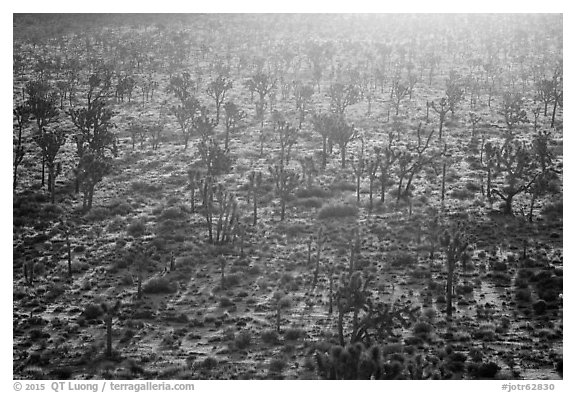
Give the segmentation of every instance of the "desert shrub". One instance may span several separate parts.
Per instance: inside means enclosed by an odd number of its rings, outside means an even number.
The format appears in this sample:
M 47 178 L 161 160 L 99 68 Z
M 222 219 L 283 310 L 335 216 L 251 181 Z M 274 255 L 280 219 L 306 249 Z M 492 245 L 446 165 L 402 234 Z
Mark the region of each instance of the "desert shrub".
M 283 358 L 275 358 L 270 360 L 269 365 L 269 371 L 272 373 L 280 374 L 286 368 L 287 364 L 286 360 Z
M 563 289 L 563 282 L 562 277 L 552 277 L 551 273 L 544 274 L 544 272 L 542 272 L 537 275 L 538 280 L 535 285 L 538 296 L 542 299 L 546 301 L 554 301 L 558 299 L 559 295 Z
M 467 189 L 453 189 L 449 194 L 452 198 L 460 200 L 465 200 L 470 199 L 474 197 L 474 193 Z
M 214 358 L 210 356 L 209 356 L 200 363 L 200 367 L 207 370 L 215 368 L 218 364 L 218 361 Z
M 458 285 L 455 290 L 457 294 L 470 294 L 472 293 L 474 288 L 473 287 L 471 284 L 461 284 L 463 285 Z
M 133 210 L 131 206 L 127 203 L 119 199 L 114 201 L 110 204 L 108 206 L 111 215 L 117 215 L 124 216 L 128 214 Z
M 356 191 L 356 186 L 355 184 L 351 182 L 341 181 L 336 181 L 331 185 L 331 189 L 333 190 L 342 191 Z
M 326 190 L 320 187 L 313 187 L 309 188 L 301 188 L 296 190 L 294 195 L 298 198 L 329 198 L 332 194 Z
M 145 234 L 146 230 L 146 226 L 144 222 L 141 220 L 135 220 L 130 223 L 127 228 L 127 232 L 129 236 L 135 237 L 139 237 Z
M 338 205 L 332 204 L 324 206 L 319 210 L 318 214 L 318 218 L 321 219 L 336 218 L 353 217 L 358 214 L 358 208 L 352 205 L 346 205 L 340 204 Z
M 168 220 L 178 220 L 182 218 L 183 216 L 182 211 L 180 208 L 176 207 L 169 207 L 171 208 L 164 209 L 161 214 L 160 219 L 161 221 Z
M 264 343 L 269 344 L 277 344 L 279 340 L 277 331 L 272 329 L 268 330 L 266 330 L 261 333 L 261 338 Z
M 220 300 L 220 307 L 230 307 L 234 305 L 234 302 L 232 301 L 227 297 L 222 297 Z
M 390 260 L 391 266 L 396 267 L 405 267 L 412 266 L 416 264 L 417 260 L 416 254 L 410 252 L 404 251 L 395 251 L 388 254 Z
M 160 192 L 162 189 L 161 185 L 152 184 L 142 181 L 135 181 L 131 183 L 131 190 L 136 193 L 139 194 L 154 194 Z
M 226 276 L 225 275 L 224 283 L 227 288 L 231 287 L 236 286 L 240 283 L 240 275 L 238 274 L 230 274 Z
M 297 328 L 288 328 L 284 333 L 284 338 L 287 340 L 297 340 L 305 336 L 305 332 L 303 329 Z
M 473 332 L 473 337 L 484 341 L 493 341 L 495 337 L 495 332 L 496 328 L 494 324 L 490 323 L 482 323 L 478 328 L 478 329 Z
M 423 313 L 424 316 L 427 320 L 432 321 L 435 319 L 437 314 L 435 309 L 433 308 L 426 308 Z
M 235 347 L 242 350 L 247 348 L 251 345 L 252 341 L 252 336 L 249 330 L 242 330 L 236 337 L 234 343 L 235 343 Z
M 102 308 L 98 305 L 93 303 L 89 303 L 86 307 L 82 314 L 83 317 L 88 320 L 92 320 L 98 318 L 103 313 Z
M 469 356 L 472 361 L 477 362 L 481 362 L 483 359 L 484 355 L 481 349 L 479 348 L 472 348 L 469 352 L 468 356 Z
M 505 271 L 507 270 L 507 266 L 506 263 L 499 261 L 495 261 L 492 267 L 494 271 Z
M 172 293 L 176 292 L 176 286 L 165 277 L 153 277 L 143 284 L 142 291 L 145 293 L 151 294 L 168 293 Z
M 534 311 L 537 315 L 541 315 L 542 314 L 546 311 L 547 307 L 547 302 L 544 300 L 541 299 L 533 303 L 533 307 Z
M 520 302 L 527 302 L 531 301 L 531 292 L 529 289 L 525 288 L 518 288 L 515 293 L 516 300 Z
M 295 205 L 297 206 L 301 206 L 305 208 L 321 208 L 323 205 L 323 200 L 320 198 L 314 197 L 310 197 L 312 198 L 303 198 L 297 201 L 296 201 Z
M 86 213 L 85 218 L 90 221 L 101 221 L 108 218 L 110 215 L 110 211 L 108 208 L 102 207 L 95 207 L 91 209 Z
M 40 217 L 44 219 L 51 219 L 60 217 L 63 213 L 63 210 L 59 205 L 50 203 L 50 204 L 45 205 L 42 209 Z
M 69 367 L 63 366 L 65 367 L 58 367 L 51 371 L 50 374 L 54 379 L 62 380 L 66 380 L 71 379 L 71 378 L 73 374 L 73 370 Z
M 415 323 L 414 327 L 413 328 L 413 332 L 416 336 L 417 335 L 427 336 L 432 332 L 433 328 L 429 323 L 422 321 L 419 322 Z
M 468 181 L 467 183 L 466 181 L 465 188 L 469 191 L 474 192 L 478 192 L 481 190 L 481 186 L 477 183 L 476 182 Z
M 487 363 L 482 363 L 478 365 L 473 365 L 469 370 L 470 374 L 475 378 L 482 379 L 490 379 L 494 378 L 500 369 L 499 365 L 493 362 L 489 362 Z
M 545 216 L 546 218 L 551 219 L 561 218 L 563 215 L 563 201 L 561 200 L 559 201 L 550 203 L 544 206 L 541 210 L 541 214 Z
M 55 300 L 59 297 L 65 292 L 65 288 L 64 285 L 57 283 L 50 285 L 45 295 L 45 299 L 49 302 L 51 302 Z

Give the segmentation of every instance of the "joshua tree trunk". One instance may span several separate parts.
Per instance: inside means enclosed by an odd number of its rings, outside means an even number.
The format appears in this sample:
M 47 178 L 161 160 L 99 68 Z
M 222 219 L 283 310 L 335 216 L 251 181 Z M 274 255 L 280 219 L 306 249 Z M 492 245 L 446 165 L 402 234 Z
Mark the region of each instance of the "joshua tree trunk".
M 338 334 L 340 345 L 343 346 L 345 345 L 344 340 L 343 327 L 344 311 L 340 305 L 339 304 L 338 311 Z
M 441 195 L 441 199 L 442 203 L 444 203 L 445 197 L 445 187 L 446 169 L 446 163 L 443 163 L 442 174 L 442 180 Z

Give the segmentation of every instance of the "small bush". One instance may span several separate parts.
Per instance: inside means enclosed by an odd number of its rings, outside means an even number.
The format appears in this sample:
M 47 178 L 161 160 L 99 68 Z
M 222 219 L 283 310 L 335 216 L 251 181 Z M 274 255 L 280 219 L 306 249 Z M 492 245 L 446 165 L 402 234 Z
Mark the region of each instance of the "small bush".
M 287 340 L 297 340 L 305 336 L 305 332 L 303 329 L 297 328 L 290 328 L 286 330 L 284 334 L 284 338 Z
M 474 197 L 474 193 L 467 189 L 456 189 L 452 191 L 449 194 L 452 198 L 460 200 L 465 200 L 470 199 Z
M 288 364 L 284 358 L 276 358 L 269 361 L 269 371 L 272 373 L 281 374 Z
M 121 200 L 117 200 L 107 206 L 110 210 L 111 215 L 115 215 L 124 216 L 128 214 L 132 211 L 132 207 L 127 203 Z
M 136 181 L 131 183 L 131 190 L 136 193 L 139 194 L 154 194 L 162 190 L 162 188 L 160 185 L 150 184 L 146 182 L 142 181 Z
M 237 274 L 230 274 L 226 276 L 225 275 L 224 284 L 226 288 L 237 286 L 240 282 L 240 276 Z
M 530 302 L 531 300 L 531 292 L 529 289 L 525 288 L 520 288 L 515 291 L 516 300 L 520 302 Z
M 161 221 L 166 220 L 178 220 L 182 218 L 183 216 L 181 209 L 176 207 L 170 207 L 170 208 L 163 210 L 163 211 L 160 218 Z
M 336 218 L 353 217 L 358 214 L 358 208 L 354 206 L 350 205 L 328 205 L 323 207 L 322 207 L 318 213 L 318 218 L 321 219 Z
M 301 206 L 305 208 L 321 208 L 323 205 L 323 200 L 319 198 L 315 197 L 310 197 L 312 198 L 303 198 L 297 201 L 296 201 L 295 205 L 297 206 Z
M 145 293 L 151 294 L 168 293 L 172 293 L 176 292 L 176 286 L 172 283 L 165 277 L 156 277 L 152 278 L 143 284 L 142 291 Z
M 261 333 L 261 338 L 264 343 L 269 344 L 277 344 L 279 340 L 277 331 L 275 330 L 266 330 Z
M 135 220 L 128 225 L 127 230 L 128 235 L 129 235 L 133 237 L 139 237 L 145 234 L 146 230 L 146 227 L 144 222 L 140 220 Z
M 101 221 L 108 218 L 110 214 L 110 210 L 108 208 L 102 207 L 95 207 L 90 210 L 89 210 L 85 216 L 86 219 L 90 221 Z
M 298 198 L 329 198 L 331 195 L 331 193 L 325 190 L 320 187 L 310 187 L 312 188 L 299 189 L 295 191 L 295 196 Z
M 541 300 L 536 301 L 533 305 L 534 312 L 538 315 L 544 314 L 547 308 L 547 302 L 541 299 Z
M 414 334 L 418 335 L 422 335 L 426 336 L 430 334 L 433 330 L 432 325 L 426 322 L 422 321 L 421 322 L 417 322 L 414 326 L 413 331 Z
M 499 365 L 493 362 L 489 362 L 487 363 L 483 363 L 479 365 L 475 370 L 473 370 L 472 374 L 475 378 L 484 379 L 490 379 L 494 378 L 500 369 Z
M 394 267 L 406 267 L 415 265 L 417 261 L 417 256 L 413 253 L 402 251 L 397 251 L 389 253 L 389 257 L 391 261 L 391 265 Z
M 103 312 L 100 306 L 92 303 L 87 305 L 83 313 L 82 312 L 82 316 L 88 320 L 92 320 L 98 318 Z
M 237 348 L 242 350 L 247 348 L 251 345 L 252 341 L 252 337 L 250 331 L 246 330 L 242 330 L 236 337 L 234 342 L 236 347 Z
M 214 368 L 218 365 L 218 361 L 214 358 L 209 356 L 200 363 L 200 366 L 201 368 L 209 370 Z
M 228 297 L 224 297 L 220 299 L 220 307 L 230 307 L 234 305 L 234 302 L 229 299 Z

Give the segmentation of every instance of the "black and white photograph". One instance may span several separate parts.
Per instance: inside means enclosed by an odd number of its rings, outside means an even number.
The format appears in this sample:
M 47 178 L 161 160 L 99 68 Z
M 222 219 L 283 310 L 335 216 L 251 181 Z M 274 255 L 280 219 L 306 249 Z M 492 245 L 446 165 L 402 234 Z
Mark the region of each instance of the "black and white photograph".
M 12 168 L 2 165 L 12 184 L 12 379 L 20 381 L 76 381 L 60 391 L 81 391 L 91 381 L 179 381 L 183 391 L 193 391 L 195 380 L 506 380 L 491 390 L 511 392 L 516 381 L 539 381 L 540 390 L 552 390 L 562 382 L 564 353 L 563 224 L 564 17 L 563 13 L 421 12 L 276 12 L 35 13 L 12 12 Z

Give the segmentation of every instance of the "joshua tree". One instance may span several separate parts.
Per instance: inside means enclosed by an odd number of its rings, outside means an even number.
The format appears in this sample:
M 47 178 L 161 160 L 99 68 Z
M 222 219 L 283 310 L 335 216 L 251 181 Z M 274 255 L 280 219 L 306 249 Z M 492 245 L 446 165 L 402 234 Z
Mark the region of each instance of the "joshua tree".
M 554 102 L 554 99 L 556 84 L 554 79 L 546 80 L 548 79 L 540 79 L 536 84 L 536 99 L 544 105 L 544 116 L 548 116 L 548 106 Z
M 305 157 L 298 159 L 302 169 L 302 179 L 308 188 L 311 188 L 314 178 L 318 173 L 312 156 L 305 156 Z
M 394 136 L 391 131 L 388 136 L 388 146 L 382 149 L 382 153 L 379 165 L 379 172 L 380 170 L 379 178 L 381 189 L 381 201 L 383 204 L 385 200 L 386 188 L 390 181 L 390 172 L 392 167 L 399 157 L 398 153 L 393 147 L 394 140 Z
M 219 123 L 220 109 L 225 99 L 226 94 L 232 87 L 232 82 L 226 77 L 222 75 L 218 75 L 216 79 L 210 82 L 206 91 L 209 96 L 214 99 L 216 107 L 216 123 Z
M 450 72 L 450 76 L 446 83 L 446 98 L 450 112 L 453 117 L 457 106 L 464 98 L 464 90 L 462 87 L 462 82 L 458 74 L 454 72 Z
M 190 168 L 188 172 L 189 185 L 191 193 L 190 197 L 191 209 L 191 213 L 195 213 L 196 211 L 195 200 L 195 194 L 196 188 L 198 188 L 202 182 L 201 181 L 201 171 Z
M 215 212 L 217 214 L 216 231 L 216 236 L 215 243 L 221 245 L 232 241 L 236 226 L 239 219 L 237 208 L 237 202 L 234 194 L 226 190 L 222 184 L 218 184 L 213 192 L 214 197 L 214 201 L 217 205 Z
M 164 129 L 164 126 L 162 121 L 158 121 L 151 124 L 147 127 L 147 131 L 151 138 L 152 150 L 157 150 L 159 146 L 161 140 L 161 136 Z
M 446 115 L 450 109 L 448 101 L 446 98 L 441 98 L 438 105 L 437 105 L 433 102 L 430 103 L 430 106 L 438 113 L 440 117 L 439 126 L 439 140 L 443 139 L 442 138 L 443 125 L 444 125 Z
M 395 115 L 398 116 L 399 114 L 399 110 L 401 102 L 409 93 L 410 87 L 405 85 L 398 79 L 394 81 L 392 88 L 392 94 L 393 104 L 396 110 Z
M 346 159 L 346 151 L 348 143 L 356 137 L 357 133 L 355 129 L 353 124 L 349 125 L 343 117 L 339 117 L 334 120 L 330 134 L 330 141 L 335 144 L 339 145 L 341 160 L 341 167 L 345 169 Z
M 555 83 L 554 86 L 554 103 L 552 116 L 551 123 L 551 128 L 554 128 L 555 118 L 557 111 L 558 106 L 563 106 L 563 84 L 562 67 L 561 65 L 555 70 L 553 79 Z
M 330 85 L 330 88 L 328 94 L 330 98 L 330 107 L 332 112 L 340 117 L 344 116 L 346 108 L 360 101 L 360 90 L 354 84 L 345 85 L 341 83 L 335 83 Z
M 25 104 L 21 105 L 18 105 L 13 111 L 14 118 L 16 122 L 14 126 L 15 135 L 13 137 L 13 189 L 16 189 L 18 177 L 18 168 L 26 153 L 26 149 L 24 145 L 25 139 L 23 136 L 23 129 L 30 123 L 30 108 Z
M 110 152 L 114 157 L 117 153 L 116 136 L 111 130 L 115 126 L 112 121 L 114 114 L 111 109 L 107 108 L 106 103 L 102 98 L 93 99 L 93 94 L 89 92 L 88 97 L 88 106 L 83 108 L 75 109 L 71 109 L 68 113 L 77 130 L 73 137 L 76 144 L 76 153 L 78 157 L 78 163 L 76 169 L 76 191 L 80 190 L 81 176 L 86 180 L 89 176 L 92 180 L 100 179 L 88 187 L 93 189 L 96 183 L 102 180 L 102 178 L 106 173 L 102 170 L 107 165 L 99 165 L 97 173 L 91 174 L 86 173 L 97 168 L 93 163 L 108 160 L 106 152 Z M 90 158 L 83 158 L 87 155 L 93 156 Z M 101 97 L 97 93 L 96 97 Z
M 281 166 L 288 165 L 290 157 L 291 150 L 293 146 L 297 143 L 298 137 L 298 129 L 292 126 L 287 122 L 282 120 L 278 120 L 274 128 L 279 137 L 280 149 L 280 153 L 279 162 Z
M 276 81 L 269 75 L 261 72 L 257 72 L 259 73 L 254 74 L 250 79 L 245 82 L 245 85 L 252 94 L 255 92 L 259 94 L 259 102 L 261 103 L 265 102 L 266 95 L 269 95 L 276 86 Z
M 232 162 L 230 158 L 227 150 L 222 149 L 218 143 L 212 138 L 203 138 L 200 142 L 198 146 L 199 153 L 206 170 L 208 176 L 217 176 L 226 173 L 230 170 Z
M 469 120 L 472 126 L 472 138 L 476 137 L 475 136 L 476 129 L 477 125 L 481 120 L 482 122 L 482 117 L 477 114 L 474 112 L 469 112 Z
M 269 167 L 269 171 L 273 178 L 276 186 L 275 188 L 277 196 L 280 198 L 281 206 L 281 215 L 280 220 L 283 221 L 285 217 L 286 203 L 294 190 L 300 183 L 299 175 L 293 170 L 285 168 L 281 165 L 277 164 Z
M 460 229 L 455 229 L 451 230 L 446 230 L 440 239 L 440 244 L 444 249 L 446 256 L 447 275 L 446 290 L 447 312 L 447 319 L 451 319 L 452 315 L 452 306 L 453 288 L 454 272 L 456 263 L 463 260 L 469 243 L 467 236 Z
M 360 137 L 361 144 L 361 148 L 359 153 L 357 162 L 353 162 L 355 161 L 351 159 L 351 163 L 356 180 L 356 189 L 357 203 L 361 202 L 360 201 L 360 185 L 361 179 L 364 174 L 366 170 L 366 164 L 364 158 L 364 138 Z
M 302 128 L 302 124 L 304 120 L 305 115 L 308 110 L 308 106 L 311 100 L 314 90 L 313 86 L 309 85 L 305 85 L 301 83 L 297 83 L 294 88 L 294 94 L 296 109 L 299 114 L 299 128 Z
M 312 122 L 314 130 L 322 137 L 322 168 L 325 169 L 327 161 L 327 143 L 329 139 L 336 121 L 336 117 L 334 115 L 327 113 L 314 113 L 312 116 Z
M 240 109 L 233 101 L 229 101 L 224 105 L 225 115 L 225 138 L 224 149 L 227 150 L 229 146 L 229 141 L 230 135 L 240 130 L 241 126 L 241 121 L 246 118 L 246 113 Z
M 35 119 L 38 130 L 37 129 L 38 138 L 41 138 L 49 124 L 55 122 L 59 113 L 56 103 L 57 103 L 57 93 L 51 90 L 47 82 L 41 80 L 28 82 L 25 89 L 28 96 L 26 104 L 32 117 Z M 45 186 L 45 172 L 46 158 L 44 154 L 42 156 L 42 186 Z
M 200 110 L 200 103 L 196 98 L 192 97 L 187 97 L 182 103 L 181 105 L 173 106 L 172 105 L 171 112 L 175 117 L 180 127 L 183 136 L 184 144 L 184 150 L 188 147 L 189 140 L 192 135 L 194 128 L 193 128 L 195 119 L 198 115 Z
M 67 135 L 64 130 L 57 128 L 56 129 L 47 131 L 48 130 L 43 130 L 43 132 L 35 135 L 34 139 L 37 144 L 41 148 L 43 160 L 48 168 L 49 180 L 48 188 L 49 188 L 51 199 L 51 203 L 55 203 L 55 186 L 56 178 L 61 172 L 61 163 L 55 161 L 61 147 L 65 144 Z
M 253 225 L 255 226 L 257 223 L 257 210 L 259 195 L 261 191 L 262 179 L 262 173 L 259 171 L 252 171 L 249 175 L 250 188 L 250 192 L 252 196 L 253 200 Z
M 105 176 L 110 173 L 112 166 L 111 159 L 106 157 L 102 157 L 90 152 L 84 154 L 80 160 L 77 171 L 78 180 L 83 194 L 83 208 L 86 212 L 92 208 L 93 198 L 95 187 L 98 183 L 102 181 Z
M 506 92 L 503 97 L 503 101 L 502 108 L 498 113 L 503 115 L 508 128 L 508 134 L 510 135 L 514 126 L 520 123 L 528 123 L 527 113 L 523 108 L 523 99 L 519 93 L 514 93 Z
M 112 343 L 112 322 L 113 318 L 117 313 L 121 305 L 120 300 L 117 300 L 114 306 L 107 304 L 102 304 L 101 307 L 105 314 L 106 332 L 106 357 L 109 359 L 113 358 Z
M 535 173 L 536 163 L 532 156 L 532 152 L 523 144 L 517 141 L 511 140 L 507 140 L 500 149 L 496 148 L 497 171 L 505 173 L 505 184 L 499 189 L 494 187 L 490 191 L 491 195 L 495 195 L 501 198 L 504 202 L 504 214 L 513 214 L 512 205 L 514 197 L 519 194 L 528 190 L 537 179 L 539 173 Z
M 291 307 L 291 303 L 290 299 L 286 297 L 280 292 L 275 292 L 272 298 L 273 303 L 276 313 L 276 328 L 278 333 L 281 333 L 281 328 L 282 310 L 287 309 Z

